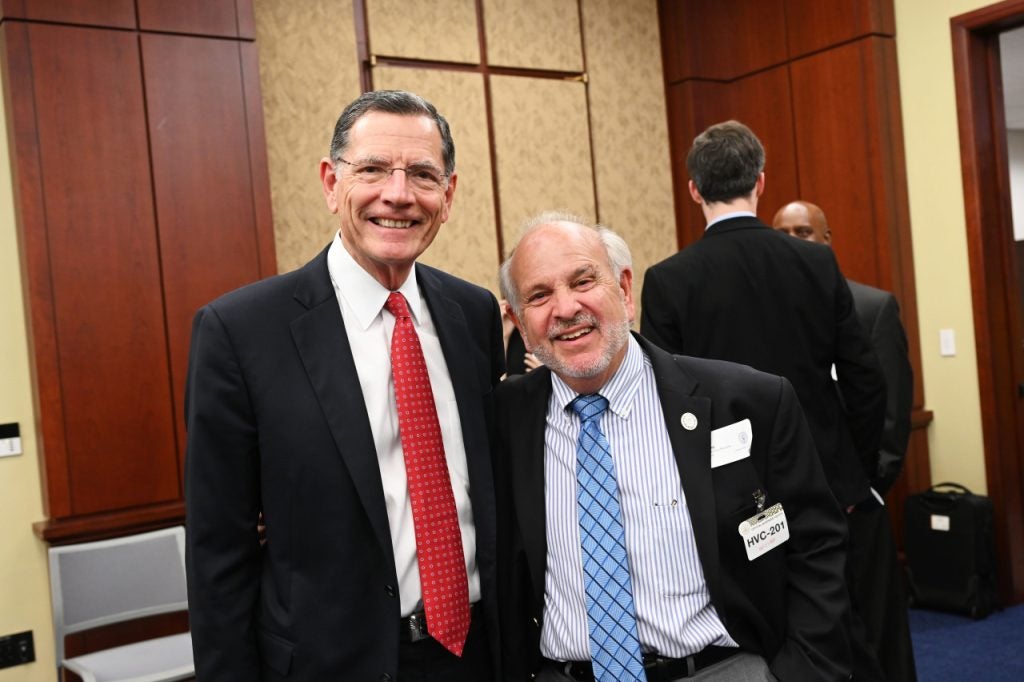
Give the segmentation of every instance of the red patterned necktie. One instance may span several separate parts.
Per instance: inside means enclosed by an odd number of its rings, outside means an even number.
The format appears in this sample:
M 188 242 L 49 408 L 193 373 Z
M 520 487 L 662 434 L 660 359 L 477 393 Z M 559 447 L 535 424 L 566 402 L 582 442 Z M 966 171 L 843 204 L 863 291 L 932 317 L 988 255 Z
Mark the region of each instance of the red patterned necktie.
M 423 602 L 429 634 L 455 655 L 461 656 L 470 624 L 468 585 L 460 528 L 435 405 L 423 354 L 404 296 L 398 292 L 391 292 L 385 306 L 396 318 L 391 347 L 391 359 L 398 413 L 400 437 L 404 456 L 412 508 Z

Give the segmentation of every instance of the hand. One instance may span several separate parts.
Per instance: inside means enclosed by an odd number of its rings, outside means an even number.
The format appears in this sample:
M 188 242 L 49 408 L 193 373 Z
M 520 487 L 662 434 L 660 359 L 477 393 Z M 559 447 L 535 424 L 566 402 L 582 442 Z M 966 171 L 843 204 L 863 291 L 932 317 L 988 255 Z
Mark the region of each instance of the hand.
M 544 365 L 533 353 L 526 353 L 524 356 L 524 362 L 527 372 Z
M 262 512 L 260 512 L 258 517 L 256 529 L 257 533 L 257 538 L 260 545 L 261 546 L 265 545 L 267 541 L 266 536 L 266 528 Z

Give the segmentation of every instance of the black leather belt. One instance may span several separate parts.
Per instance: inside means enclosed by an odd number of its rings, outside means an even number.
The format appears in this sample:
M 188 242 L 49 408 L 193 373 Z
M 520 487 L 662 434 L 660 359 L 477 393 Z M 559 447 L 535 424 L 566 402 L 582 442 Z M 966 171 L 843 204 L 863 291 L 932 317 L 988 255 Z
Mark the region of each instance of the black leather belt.
M 424 611 L 420 610 L 408 616 L 400 619 L 400 641 L 409 642 L 416 642 L 430 638 L 427 628 L 427 623 Z M 478 609 L 477 602 L 471 605 L 471 627 L 473 622 L 477 620 L 477 613 Z
M 645 654 L 643 660 L 648 682 L 665 682 L 693 676 L 696 672 L 722 661 L 738 653 L 740 649 L 733 647 L 708 646 L 698 653 L 678 659 L 661 657 L 653 654 Z M 544 659 L 545 664 L 555 667 L 579 682 L 594 682 L 594 677 L 591 662 L 562 662 Z

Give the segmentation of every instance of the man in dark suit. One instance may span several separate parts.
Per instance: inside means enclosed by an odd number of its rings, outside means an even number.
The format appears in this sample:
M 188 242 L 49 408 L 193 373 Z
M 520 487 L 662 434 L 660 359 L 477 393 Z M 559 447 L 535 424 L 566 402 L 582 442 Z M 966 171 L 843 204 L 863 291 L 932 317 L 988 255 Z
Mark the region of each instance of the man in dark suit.
M 454 148 L 447 122 L 430 103 L 411 93 L 384 91 L 366 93 L 345 108 L 336 126 L 329 156 L 320 162 L 325 203 L 341 224 L 333 243 L 303 268 L 234 291 L 201 308 L 194 321 L 186 400 L 187 435 L 186 488 L 190 617 L 198 680 L 417 680 L 472 681 L 491 679 L 496 668 L 497 634 L 494 495 L 485 411 L 491 389 L 504 371 L 499 308 L 488 291 L 416 262 L 448 217 L 456 184 Z M 262 513 L 266 543 L 259 543 L 255 526 Z
M 526 375 L 508 378 L 496 391 L 495 475 L 498 500 L 500 611 L 505 679 L 562 682 L 570 680 L 706 679 L 741 680 L 847 680 L 851 663 L 841 623 L 849 605 L 843 581 L 843 516 L 829 491 L 795 394 L 788 380 L 736 364 L 670 355 L 629 331 L 634 312 L 631 257 L 624 241 L 608 229 L 585 226 L 578 217 L 551 213 L 534 219 L 501 272 L 502 290 L 528 348 L 545 364 Z
M 886 392 L 884 376 L 857 317 L 850 291 L 829 247 L 788 238 L 760 222 L 756 216 L 757 202 L 765 187 L 764 150 L 756 136 L 742 123 L 730 121 L 709 127 L 695 139 L 687 158 L 690 197 L 699 204 L 709 225 L 702 239 L 647 270 L 642 297 L 642 334 L 669 352 L 735 361 L 790 379 L 804 409 L 830 488 L 843 508 L 850 510 L 871 497 L 869 481 L 877 469 L 878 447 L 885 414 Z M 856 679 L 878 679 L 881 673 L 864 643 L 860 625 L 854 617 L 849 624 L 857 667 Z M 844 410 L 830 374 L 834 364 L 846 406 Z
M 913 373 L 908 354 L 908 345 L 896 298 L 889 292 L 847 279 L 861 325 L 868 335 L 886 379 L 887 389 L 886 415 L 880 443 L 878 466 L 875 474 L 871 479 L 871 485 L 879 494 L 884 496 L 902 471 L 910 435 L 913 394 Z M 821 208 L 810 202 L 796 200 L 780 208 L 773 219 L 773 227 L 777 230 L 804 240 L 831 246 L 831 233 L 826 216 Z
M 874 650 L 888 680 L 910 681 L 917 678 L 910 635 L 903 575 L 898 563 L 888 515 L 881 499 L 893 484 L 903 466 L 910 434 L 913 393 L 913 374 L 909 359 L 906 335 L 900 319 L 898 303 L 891 293 L 847 279 L 861 324 L 868 333 L 886 378 L 887 388 L 886 418 L 880 445 L 878 467 L 870 485 L 879 495 L 860 504 L 849 514 L 851 587 L 853 606 L 864 624 L 867 642 Z M 794 237 L 831 246 L 831 233 L 825 213 L 815 204 L 798 199 L 783 206 L 774 216 L 772 227 Z

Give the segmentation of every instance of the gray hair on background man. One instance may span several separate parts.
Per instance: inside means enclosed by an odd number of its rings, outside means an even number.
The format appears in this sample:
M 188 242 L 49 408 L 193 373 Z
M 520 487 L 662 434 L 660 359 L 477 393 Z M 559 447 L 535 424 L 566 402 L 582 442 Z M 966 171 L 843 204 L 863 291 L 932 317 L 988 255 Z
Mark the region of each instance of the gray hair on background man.
M 632 259 L 630 250 L 624 239 L 611 229 L 602 225 L 590 222 L 580 216 L 564 210 L 549 210 L 540 213 L 526 220 L 522 226 L 517 244 L 529 234 L 541 226 L 556 223 L 569 223 L 576 224 L 595 231 L 604 246 L 607 257 L 616 280 L 625 269 L 632 269 Z M 501 265 L 499 273 L 499 285 L 502 298 L 507 300 L 516 316 L 521 316 L 522 308 L 519 294 L 511 275 L 511 266 L 515 251 L 514 247 L 509 255 Z

